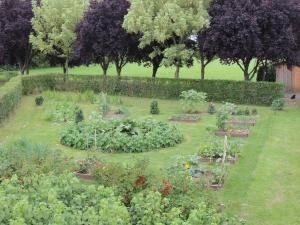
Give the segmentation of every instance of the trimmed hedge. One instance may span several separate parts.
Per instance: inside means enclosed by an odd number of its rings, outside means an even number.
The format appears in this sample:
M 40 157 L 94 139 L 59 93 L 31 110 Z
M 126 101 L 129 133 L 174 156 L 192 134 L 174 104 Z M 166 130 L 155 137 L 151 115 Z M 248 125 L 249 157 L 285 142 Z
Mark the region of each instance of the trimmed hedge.
M 69 75 L 68 79 L 65 83 L 62 75 L 48 75 L 23 76 L 23 93 L 26 94 L 38 93 L 44 90 L 72 91 L 77 91 L 82 92 L 88 90 L 92 90 L 98 93 L 102 91 L 106 92 L 109 94 L 117 94 L 129 96 L 153 98 L 178 99 L 181 92 L 191 89 L 198 91 L 205 92 L 208 94 L 208 100 L 219 102 L 225 101 L 240 104 L 271 105 L 274 99 L 283 98 L 285 89 L 284 85 L 280 83 L 256 82 L 235 81 L 223 80 L 210 80 L 172 79 L 158 78 L 160 79 L 124 77 L 120 78 L 116 77 L 90 76 Z
M 22 81 L 20 76 L 18 76 L 13 78 L 3 86 L 0 89 L 0 123 L 2 123 L 9 115 L 18 104 L 20 101 L 22 97 Z

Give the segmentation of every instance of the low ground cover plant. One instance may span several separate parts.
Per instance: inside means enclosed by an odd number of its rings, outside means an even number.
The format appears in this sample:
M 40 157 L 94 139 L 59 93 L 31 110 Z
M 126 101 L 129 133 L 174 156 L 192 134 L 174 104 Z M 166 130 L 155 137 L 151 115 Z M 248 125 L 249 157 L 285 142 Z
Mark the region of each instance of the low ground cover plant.
M 199 151 L 198 154 L 201 158 L 213 160 L 222 160 L 224 155 L 224 142 L 220 140 L 215 140 L 201 146 Z M 230 159 L 234 159 L 240 155 L 240 143 L 239 143 L 235 141 L 231 141 L 229 142 L 228 143 L 228 147 L 226 151 L 226 157 Z
M 44 101 L 44 100 L 43 96 L 39 96 L 35 98 L 35 102 L 37 106 L 39 106 L 43 105 Z
M 205 102 L 206 104 L 207 94 L 203 92 L 198 92 L 192 89 L 192 90 L 187 91 L 183 91 L 180 96 L 180 101 L 182 105 L 184 113 L 199 113 L 202 109 L 204 105 Z
M 271 109 L 274 111 L 282 111 L 284 109 L 285 103 L 285 99 L 281 98 L 279 99 L 277 99 L 272 102 Z
M 53 102 L 53 101 L 48 103 L 48 107 L 45 110 L 45 120 L 55 122 L 61 123 L 66 122 L 74 121 L 76 113 L 78 110 L 78 106 L 77 106 L 73 103 L 68 101 L 60 102 Z
M 14 141 L 4 146 L 0 146 L 0 179 L 10 178 L 15 175 L 22 179 L 27 176 L 31 176 L 33 174 L 45 174 L 52 173 L 59 174 L 73 167 L 73 163 L 69 160 L 64 157 L 57 151 L 51 149 L 44 145 L 31 143 L 31 141 L 19 139 L 21 140 Z
M 175 146 L 183 141 L 183 136 L 176 126 L 174 125 L 154 120 L 129 120 L 131 119 L 121 120 L 105 121 L 100 118 L 96 119 L 95 118 L 78 124 L 74 123 L 69 124 L 63 131 L 61 135 L 61 144 L 77 149 L 86 150 L 94 148 L 107 152 L 120 152 L 129 153 L 136 152 L 136 153 Z

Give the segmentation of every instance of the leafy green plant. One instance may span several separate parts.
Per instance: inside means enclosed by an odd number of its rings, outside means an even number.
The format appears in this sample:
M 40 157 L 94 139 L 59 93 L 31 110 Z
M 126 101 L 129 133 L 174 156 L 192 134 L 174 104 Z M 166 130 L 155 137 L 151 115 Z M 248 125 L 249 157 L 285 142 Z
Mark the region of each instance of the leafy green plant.
M 206 93 L 202 92 L 198 92 L 192 89 L 192 90 L 187 91 L 183 91 L 180 96 L 180 101 L 183 107 L 184 112 L 191 113 L 195 113 L 200 112 L 201 109 L 204 103 L 206 103 L 207 95 Z
M 78 107 L 76 107 L 75 112 L 75 123 L 77 124 L 83 121 L 84 121 L 84 115 L 82 109 L 81 109 Z
M 216 108 L 214 103 L 210 102 L 208 106 L 208 113 L 212 115 L 216 113 Z
M 51 109 L 46 109 L 45 114 L 45 119 L 48 121 L 61 122 L 59 123 L 65 122 L 74 121 L 75 117 L 75 114 L 77 110 L 77 106 L 74 103 L 67 101 L 63 102 L 51 102 L 49 103 L 53 105 L 49 105 L 49 108 Z
M 122 106 L 118 108 L 115 113 L 120 115 L 129 116 L 130 114 L 129 110 L 126 106 Z
M 249 116 L 250 115 L 250 111 L 248 107 L 244 110 L 246 111 L 244 112 L 246 116 Z
M 43 96 L 39 96 L 35 98 L 35 102 L 37 106 L 39 106 L 43 105 L 44 101 L 44 100 Z
M 277 99 L 272 102 L 271 109 L 274 111 L 282 111 L 284 109 L 285 103 L 285 99 L 281 98 L 279 99 Z
M 35 143 L 31 143 L 30 141 L 21 139 L 8 144 L 0 148 L 0 175 L 1 179 L 8 178 L 12 177 L 15 174 L 21 178 L 35 174 L 51 173 L 51 172 L 59 174 L 66 170 L 71 168 L 73 165 L 72 161 L 67 160 L 57 151 L 50 149 L 46 146 L 42 144 Z
M 150 113 L 154 115 L 158 115 L 160 112 L 159 105 L 157 100 L 153 100 L 151 103 L 150 108 Z
M 251 110 L 251 114 L 254 116 L 258 115 L 258 110 L 255 108 Z
M 106 93 L 101 93 L 101 103 L 100 105 L 102 114 L 105 115 L 111 110 L 109 97 L 108 97 Z
M 174 146 L 182 142 L 183 138 L 181 133 L 174 124 L 173 125 L 153 120 L 143 120 L 139 121 L 131 120 L 123 120 L 105 121 L 98 118 L 96 121 L 90 120 L 78 124 L 72 123 L 64 129 L 61 135 L 61 142 L 62 144 L 73 148 L 85 150 L 90 149 L 96 146 L 99 149 L 105 152 L 125 152 L 129 153 L 134 152 L 141 152 L 170 147 Z

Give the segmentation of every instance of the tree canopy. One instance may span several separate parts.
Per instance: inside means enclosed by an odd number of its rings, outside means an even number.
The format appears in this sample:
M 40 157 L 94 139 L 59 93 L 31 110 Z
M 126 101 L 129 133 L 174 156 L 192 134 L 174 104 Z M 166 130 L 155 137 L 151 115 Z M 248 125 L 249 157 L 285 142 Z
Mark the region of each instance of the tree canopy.
M 264 62 L 270 60 L 277 63 L 293 61 L 295 57 L 295 50 L 296 44 L 295 33 L 290 29 L 291 25 L 294 6 L 288 2 L 277 0 L 270 1 L 268 0 L 214 0 L 211 5 L 209 12 L 211 19 L 211 25 L 208 34 L 209 40 L 206 44 L 206 47 L 216 52 L 222 61 L 229 64 L 233 63 L 237 63 L 244 73 L 244 80 L 250 80 L 255 76 L 259 66 Z M 253 62 L 253 68 L 250 67 Z
M 164 58 L 164 64 L 168 66 L 172 65 L 176 65 L 176 78 L 179 78 L 179 69 L 183 63 L 190 60 L 193 54 L 192 50 L 186 47 L 186 40 L 193 34 L 195 34 L 201 30 L 204 26 L 208 25 L 208 16 L 206 8 L 207 1 L 197 0 L 163 0 L 159 1 L 147 0 L 142 1 L 138 0 L 131 0 L 131 6 L 125 18 L 123 26 L 130 32 L 139 33 L 143 34 L 140 40 L 140 48 L 143 48 L 155 41 L 164 45 L 166 41 L 171 40 L 171 44 L 167 46 L 163 52 Z M 161 53 L 158 51 L 151 54 L 151 57 Z
M 0 65 L 6 65 L 17 66 L 22 74 L 24 74 L 26 70 L 28 71 L 32 53 L 32 48 L 29 42 L 29 35 L 32 30 L 31 21 L 33 14 L 30 0 L 1 0 L 0 3 Z
M 104 0 L 102 1 L 92 0 L 90 6 L 83 19 L 77 27 L 77 37 L 76 46 L 77 50 L 76 54 L 76 58 L 81 58 L 84 62 L 88 64 L 92 62 L 100 63 L 105 75 L 110 62 L 116 63 L 115 64 L 118 75 L 121 75 L 122 68 L 129 62 L 135 61 L 139 60 L 138 53 L 139 55 L 138 42 L 138 36 L 134 34 L 128 34 L 122 26 L 123 20 L 130 5 L 127 0 Z
M 75 30 L 76 26 L 80 21 L 82 17 L 87 5 L 85 0 L 41 0 L 37 2 L 33 0 L 33 8 L 34 16 L 32 20 L 32 24 L 34 30 L 30 36 L 30 41 L 34 47 L 42 52 L 47 55 L 53 55 L 58 57 L 64 60 L 65 72 L 68 73 L 69 62 L 73 54 L 74 46 L 74 42 L 76 38 Z

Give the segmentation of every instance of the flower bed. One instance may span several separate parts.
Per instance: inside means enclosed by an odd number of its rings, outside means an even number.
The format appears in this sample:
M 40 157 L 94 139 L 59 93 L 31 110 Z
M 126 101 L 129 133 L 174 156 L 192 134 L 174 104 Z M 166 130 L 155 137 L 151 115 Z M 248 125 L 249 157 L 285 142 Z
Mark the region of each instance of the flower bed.
M 153 120 L 136 121 L 134 120 L 121 120 L 105 121 L 101 119 L 97 120 L 91 120 L 86 122 L 82 122 L 78 124 L 72 123 L 66 127 L 61 136 L 61 142 L 63 145 L 77 149 L 85 150 L 92 149 L 101 150 L 105 152 L 118 152 L 135 153 L 148 151 L 163 148 L 172 147 L 182 142 L 183 140 L 183 136 L 176 126 L 166 123 Z
M 234 117 L 231 121 L 227 122 L 232 125 L 245 126 L 255 126 L 256 124 L 256 119 L 252 118 L 244 118 Z
M 195 123 L 199 122 L 200 118 L 200 115 L 198 114 L 178 114 L 171 117 L 170 121 L 179 122 L 191 123 Z
M 215 133 L 218 136 L 222 136 L 224 137 L 225 135 L 229 137 L 249 137 L 250 133 L 251 132 L 247 129 L 232 129 L 228 130 L 220 130 Z

